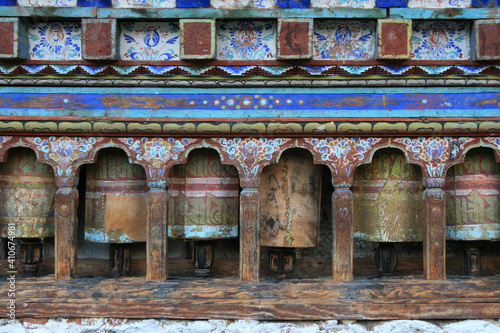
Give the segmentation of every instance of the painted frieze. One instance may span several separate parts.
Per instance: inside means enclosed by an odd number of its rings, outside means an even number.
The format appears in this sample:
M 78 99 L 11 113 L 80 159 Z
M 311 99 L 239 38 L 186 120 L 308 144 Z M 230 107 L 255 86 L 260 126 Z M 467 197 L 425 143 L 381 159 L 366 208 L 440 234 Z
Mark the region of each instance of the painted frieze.
M 398 138 L 391 140 L 391 145 L 399 147 L 403 149 L 407 152 L 407 156 L 410 162 L 418 164 L 422 166 L 424 181 L 424 186 L 433 188 L 444 187 L 444 179 L 446 170 L 455 162 L 460 160 L 463 156 L 465 149 L 478 140 L 468 137 L 453 138 L 449 137 L 442 138 L 426 137 L 420 137 L 415 139 L 407 138 Z
M 463 21 L 414 21 L 411 42 L 411 59 L 420 60 L 465 60 L 470 59 L 470 23 Z
M 408 0 L 408 7 L 413 8 L 468 8 L 472 5 L 472 0 L 416 0 Z
M 77 5 L 77 0 L 18 0 L 17 3 L 19 6 L 34 7 L 76 7 Z
M 365 60 L 374 59 L 376 48 L 376 21 L 358 21 L 336 20 L 314 20 L 313 51 L 313 59 L 320 60 L 326 59 L 337 60 Z
M 365 163 L 369 160 L 373 152 L 373 148 L 387 145 L 387 139 L 377 138 L 327 138 L 323 139 L 311 138 L 304 138 L 305 147 L 309 147 L 313 151 L 317 152 L 321 161 L 326 161 L 332 170 L 332 174 L 335 186 L 344 187 L 351 187 L 353 172 L 358 165 Z
M 311 0 L 311 6 L 315 8 L 374 8 L 376 1 L 374 0 Z
M 28 30 L 30 51 L 30 60 L 82 60 L 81 43 L 81 22 L 42 22 L 40 23 L 32 24 L 28 26 Z
M 139 139 L 129 138 L 119 138 L 118 140 L 126 145 L 131 153 L 146 170 L 149 181 L 157 182 L 160 187 L 164 187 L 166 183 L 166 172 L 169 164 L 182 159 L 185 158 L 184 154 L 187 147 L 198 141 L 195 139 L 179 139 L 169 138 L 165 139 L 161 138 L 143 138 Z
M 247 184 L 243 181 L 250 182 L 259 176 L 263 166 L 268 164 L 275 160 L 282 149 L 293 143 L 292 139 L 282 138 L 276 138 L 272 139 L 264 138 L 233 138 L 229 139 L 225 138 L 221 138 L 217 139 L 210 139 L 209 142 L 213 142 L 221 148 L 223 155 L 228 157 L 229 160 L 233 160 L 238 162 L 244 175 L 242 183 L 242 187 Z
M 56 175 L 62 178 L 74 177 L 77 167 L 86 161 L 90 161 L 95 153 L 95 145 L 104 140 L 104 137 L 95 138 L 91 137 L 86 138 L 78 137 L 29 137 L 22 139 L 34 146 L 34 148 L 42 153 L 43 160 L 56 167 Z
M 276 44 L 277 33 L 275 21 L 219 21 L 217 24 L 217 59 L 224 60 L 275 60 L 277 55 Z
M 179 25 L 175 22 L 125 22 L 121 24 L 120 39 L 120 58 L 124 60 L 179 60 L 179 47 L 180 43 L 179 36 Z
M 176 8 L 176 0 L 112 0 L 112 7 L 115 8 Z

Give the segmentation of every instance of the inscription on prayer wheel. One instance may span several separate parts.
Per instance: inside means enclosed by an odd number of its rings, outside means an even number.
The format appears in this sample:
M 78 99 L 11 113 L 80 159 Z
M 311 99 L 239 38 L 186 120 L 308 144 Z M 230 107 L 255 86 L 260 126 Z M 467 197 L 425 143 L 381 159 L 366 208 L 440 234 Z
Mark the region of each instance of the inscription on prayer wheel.
M 100 243 L 123 243 L 146 242 L 147 198 L 148 189 L 144 169 L 140 166 L 129 163 L 126 154 L 120 150 L 105 150 L 100 153 L 96 164 L 88 165 L 87 170 L 86 187 L 85 240 Z
M 26 148 L 18 148 L 10 150 L 6 163 L 0 163 L 0 237 L 8 237 L 8 223 L 15 223 L 15 236 L 19 238 L 41 238 L 54 236 L 54 204 L 56 188 L 53 170 L 49 165 L 38 162 L 33 151 Z
M 168 236 L 176 239 L 193 240 L 203 240 L 233 238 L 238 236 L 239 200 L 239 181 L 237 169 L 230 165 L 222 165 L 216 151 L 209 149 L 198 149 L 190 153 L 187 164 L 172 167 L 169 191 L 170 197 L 168 210 L 169 214 Z
M 447 239 L 452 240 L 495 240 L 500 239 L 500 166 L 496 162 L 491 150 L 479 147 L 468 152 L 463 163 L 452 167 L 448 172 L 445 186 L 447 215 Z
M 315 247 L 319 245 L 320 208 L 321 188 L 321 166 L 313 164 L 312 156 L 309 152 L 298 149 L 292 149 L 284 152 L 277 164 L 268 166 L 262 171 L 261 182 L 259 189 L 261 196 L 261 245 L 270 247 L 299 248 Z
M 422 241 L 423 235 L 423 209 L 421 172 L 417 166 L 407 164 L 402 154 L 395 152 L 384 152 L 375 155 L 371 164 L 360 166 L 355 172 L 352 192 L 354 200 L 353 211 L 354 237 L 362 240 L 378 242 L 403 242 Z

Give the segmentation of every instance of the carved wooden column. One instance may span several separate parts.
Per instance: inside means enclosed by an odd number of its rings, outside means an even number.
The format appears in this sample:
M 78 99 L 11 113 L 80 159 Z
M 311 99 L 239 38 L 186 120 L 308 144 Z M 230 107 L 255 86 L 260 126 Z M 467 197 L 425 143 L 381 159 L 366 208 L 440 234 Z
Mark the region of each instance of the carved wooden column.
M 167 215 L 168 195 L 166 187 L 153 186 L 149 183 L 148 203 L 147 212 L 147 247 L 146 251 L 147 255 L 147 263 L 146 276 L 147 280 L 166 280 L 168 276 L 167 263 L 168 251 L 167 228 L 168 228 Z
M 56 181 L 57 189 L 55 197 L 55 204 L 54 208 L 55 212 L 55 279 L 66 279 L 75 278 L 77 274 L 77 240 L 78 222 L 77 213 L 79 194 L 76 187 L 78 183 L 78 178 L 61 178 L 56 176 Z
M 444 185 L 444 178 L 434 179 L 436 178 L 424 178 L 423 181 L 425 189 L 423 193 L 424 202 L 423 237 L 423 270 L 424 276 L 428 279 L 446 279 L 446 259 L 445 255 L 446 247 L 446 213 L 445 192 L 441 189 Z
M 391 146 L 402 148 L 405 152 L 409 162 L 420 165 L 423 172 L 423 182 L 425 189 L 423 194 L 424 202 L 424 218 L 423 257 L 424 276 L 428 279 L 446 279 L 446 218 L 445 195 L 443 189 L 447 170 L 451 165 L 459 163 L 464 159 L 467 148 L 479 144 L 480 139 L 463 137 L 459 138 L 422 138 L 417 139 L 405 138 L 391 139 Z
M 260 194 L 257 187 L 252 187 L 248 188 L 244 188 L 240 194 L 240 260 L 239 264 L 240 276 L 240 280 L 245 281 L 258 281 L 260 274 Z
M 388 139 L 372 138 L 361 139 L 359 138 L 330 138 L 320 139 L 306 138 L 298 144 L 307 148 L 313 153 L 315 163 L 322 163 L 328 165 L 332 171 L 332 176 L 334 188 L 334 192 L 332 196 L 333 236 L 332 257 L 332 276 L 334 281 L 353 280 L 353 195 L 351 189 L 355 168 L 362 164 L 368 163 L 375 147 L 381 147 L 388 144 Z
M 333 280 L 337 281 L 353 279 L 353 219 L 352 215 L 353 209 L 353 195 L 350 187 L 346 187 L 334 186 L 335 190 L 332 196 L 333 236 L 333 255 L 332 259 L 333 275 Z

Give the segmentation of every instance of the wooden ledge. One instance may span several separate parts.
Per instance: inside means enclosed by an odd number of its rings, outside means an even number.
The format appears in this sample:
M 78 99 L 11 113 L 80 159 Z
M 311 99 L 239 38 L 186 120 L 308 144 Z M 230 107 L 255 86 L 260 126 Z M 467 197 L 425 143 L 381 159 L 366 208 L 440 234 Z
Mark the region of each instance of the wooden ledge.
M 37 317 L 41 318 L 58 317 L 70 318 L 87 317 L 145 318 L 202 319 L 313 320 L 340 319 L 375 319 L 380 320 L 403 319 L 429 319 L 496 318 L 500 316 L 500 276 L 477 279 L 454 279 L 430 281 L 415 277 L 382 279 L 364 279 L 342 282 L 335 282 L 327 278 L 307 280 L 290 280 L 268 279 L 258 282 L 240 282 L 237 277 L 207 279 L 179 278 L 161 282 L 145 281 L 144 277 L 120 278 L 82 278 L 71 280 L 55 280 L 52 276 L 18 279 L 16 283 L 16 317 Z M 8 300 L 4 292 L 0 301 L 6 304 Z M 1 289 L 8 290 L 7 282 L 2 282 Z

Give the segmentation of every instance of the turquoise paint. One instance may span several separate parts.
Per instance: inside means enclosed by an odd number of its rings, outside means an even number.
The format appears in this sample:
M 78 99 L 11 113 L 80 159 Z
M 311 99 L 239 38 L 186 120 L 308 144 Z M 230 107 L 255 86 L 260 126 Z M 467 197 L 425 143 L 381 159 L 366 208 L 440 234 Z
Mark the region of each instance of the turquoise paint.
M 0 17 L 33 17 L 56 18 L 91 18 L 96 17 L 96 8 L 90 7 L 74 7 L 70 8 L 66 7 L 38 7 L 2 6 L 0 9 Z
M 459 8 L 437 9 L 407 8 L 390 8 L 390 18 L 419 19 L 493 19 L 500 18 L 500 10 L 496 8 Z
M 186 19 L 200 19 L 204 18 L 209 19 L 243 19 L 254 18 L 259 19 L 296 18 L 384 18 L 388 15 L 386 9 L 357 9 L 351 8 L 319 9 L 289 9 L 285 10 L 281 9 L 275 10 L 240 9 L 226 10 L 207 8 L 166 9 L 118 9 L 102 8 L 97 10 L 97 18 L 113 18 L 124 19 L 128 18 L 145 19 L 177 19 L 181 18 Z

